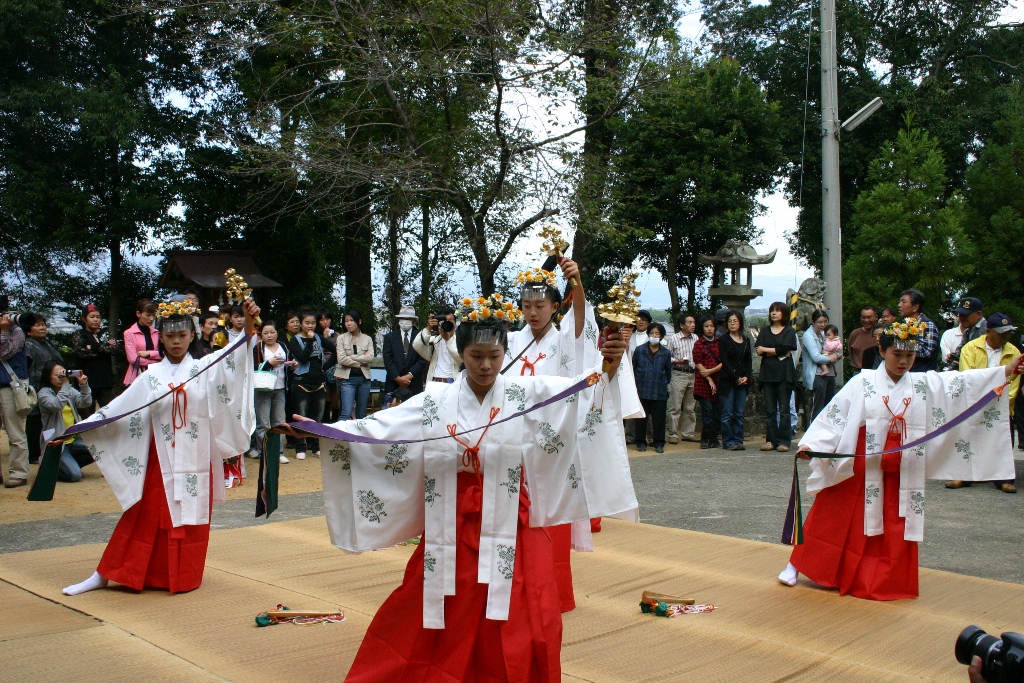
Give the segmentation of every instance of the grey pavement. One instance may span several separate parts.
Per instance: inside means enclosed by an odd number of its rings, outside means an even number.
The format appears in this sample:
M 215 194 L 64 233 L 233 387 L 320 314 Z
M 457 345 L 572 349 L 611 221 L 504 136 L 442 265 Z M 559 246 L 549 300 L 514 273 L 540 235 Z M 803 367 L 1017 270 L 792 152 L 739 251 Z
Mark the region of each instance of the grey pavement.
M 640 508 L 641 522 L 779 544 L 792 480 L 793 455 L 758 451 L 759 444 L 747 444 L 746 451 L 705 450 L 632 458 L 630 462 Z M 924 542 L 918 545 L 920 566 L 975 576 L 1024 584 L 1024 493 L 1007 494 L 997 490 L 989 483 L 976 483 L 969 488 L 948 491 L 940 480 L 927 482 Z M 812 499 L 804 492 L 802 497 L 805 519 Z M 801 485 L 806 484 L 807 464 L 800 463 Z M 1016 461 L 1019 485 L 1024 462 Z M 1024 457 L 1024 451 L 1014 450 L 1015 456 Z
M 630 462 L 640 507 L 641 519 L 645 523 L 779 544 L 791 480 L 793 454 L 764 453 L 749 443 L 742 453 L 719 450 L 679 451 L 670 446 L 670 453 L 632 458 Z M 959 490 L 945 490 L 943 482 L 931 481 L 926 488 L 925 540 L 920 546 L 920 566 L 975 576 L 1024 584 L 1024 494 L 1006 495 L 987 483 Z M 120 514 L 112 513 L 0 525 L 0 553 L 106 542 Z M 215 507 L 213 529 L 237 528 L 323 515 L 323 496 L 319 492 L 281 496 L 278 510 L 268 519 L 254 517 L 254 500 L 234 500 Z M 801 481 L 805 481 L 807 466 L 801 462 Z M 804 510 L 809 509 L 810 498 L 804 493 Z M 1024 462 L 1017 461 L 1019 482 Z

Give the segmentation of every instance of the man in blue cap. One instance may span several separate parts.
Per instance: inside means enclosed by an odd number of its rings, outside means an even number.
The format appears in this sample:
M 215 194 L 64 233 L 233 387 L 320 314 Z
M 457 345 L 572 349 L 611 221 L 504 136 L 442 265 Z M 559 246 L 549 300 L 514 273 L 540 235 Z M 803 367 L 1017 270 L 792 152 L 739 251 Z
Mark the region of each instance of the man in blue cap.
M 974 297 L 966 297 L 961 299 L 955 311 L 958 317 L 959 325 L 944 332 L 940 341 L 940 367 L 945 370 L 955 370 L 959 368 L 959 359 L 960 351 L 965 344 L 979 337 L 984 336 L 986 325 L 982 302 Z
M 960 351 L 959 370 L 991 368 L 1010 364 L 1020 353 L 1010 340 L 1016 328 L 1009 317 L 1002 313 L 996 313 L 986 320 L 986 330 L 985 335 L 963 345 Z M 1010 381 L 1008 389 L 1008 402 L 1010 409 L 1011 441 L 1015 401 L 1019 389 L 1020 379 L 1018 375 Z M 1006 493 L 1016 493 L 1014 479 L 994 482 L 995 487 Z M 971 482 L 955 480 L 947 483 L 945 487 L 954 489 L 969 486 Z

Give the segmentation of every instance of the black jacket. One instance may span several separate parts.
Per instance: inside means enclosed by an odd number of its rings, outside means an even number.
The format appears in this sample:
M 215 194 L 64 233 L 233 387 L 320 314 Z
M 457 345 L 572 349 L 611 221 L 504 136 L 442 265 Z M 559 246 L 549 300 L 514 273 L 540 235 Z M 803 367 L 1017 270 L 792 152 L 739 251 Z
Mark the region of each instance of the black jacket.
M 749 338 L 744 333 L 742 343 L 736 343 L 728 333 L 719 337 L 718 341 L 723 366 L 720 372 L 720 386 L 726 382 L 730 385 L 735 385 L 737 380 L 742 377 L 746 377 L 749 383 L 752 373 L 752 365 L 751 346 Z
M 415 395 L 423 390 L 424 375 L 429 364 L 413 348 L 412 343 L 419 331 L 414 327 L 409 333 L 409 348 L 407 354 L 404 349 L 402 331 L 397 329 L 390 332 L 384 336 L 382 354 L 387 375 L 385 384 L 384 393 L 393 392 L 398 386 L 394 379 L 409 373 L 413 373 L 413 380 L 409 387 Z

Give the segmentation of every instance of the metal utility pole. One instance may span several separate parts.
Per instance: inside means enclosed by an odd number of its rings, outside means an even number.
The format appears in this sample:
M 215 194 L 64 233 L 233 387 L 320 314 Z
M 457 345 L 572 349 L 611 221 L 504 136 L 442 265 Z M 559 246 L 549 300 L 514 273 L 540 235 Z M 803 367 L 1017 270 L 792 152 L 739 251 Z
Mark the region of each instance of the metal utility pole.
M 824 301 L 827 307 L 830 322 L 838 327 L 843 339 L 843 305 L 840 210 L 839 161 L 839 126 L 836 42 L 835 0 L 821 0 L 821 70 L 822 140 L 822 214 L 823 248 L 823 277 L 827 286 Z M 837 384 L 843 384 L 843 372 L 841 364 L 837 369 Z

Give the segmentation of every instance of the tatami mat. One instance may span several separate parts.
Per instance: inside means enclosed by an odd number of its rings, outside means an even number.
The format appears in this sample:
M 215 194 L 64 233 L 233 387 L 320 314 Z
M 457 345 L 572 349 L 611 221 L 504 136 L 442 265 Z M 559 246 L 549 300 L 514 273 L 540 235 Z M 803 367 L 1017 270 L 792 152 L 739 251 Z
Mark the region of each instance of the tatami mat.
M 605 519 L 605 530 L 594 537 L 598 552 L 573 556 L 578 608 L 564 618 L 563 671 L 565 681 L 849 681 L 962 680 L 967 676 L 951 655 L 954 639 L 963 627 L 973 622 L 992 632 L 1022 629 L 1024 586 L 921 569 L 921 599 L 881 604 L 849 598 L 804 584 L 788 590 L 774 580 L 789 554 L 786 547 Z M 374 611 L 399 582 L 412 547 L 351 556 L 330 547 L 322 517 L 213 533 L 203 587 L 193 593 L 171 596 L 159 591 L 102 590 L 68 599 L 59 588 L 86 577 L 95 567 L 103 546 L 85 546 L 0 555 L 0 601 L 7 607 L 0 623 L 0 658 L 17 666 L 0 669 L 0 680 L 61 679 L 74 670 L 77 681 L 195 680 L 261 681 L 342 679 Z M 349 620 L 327 626 L 255 628 L 253 616 L 280 603 L 296 609 L 343 608 Z M 720 606 L 715 613 L 666 619 L 641 614 L 636 604 L 644 588 L 685 596 Z M 162 675 L 139 677 L 139 670 L 151 666 Z

